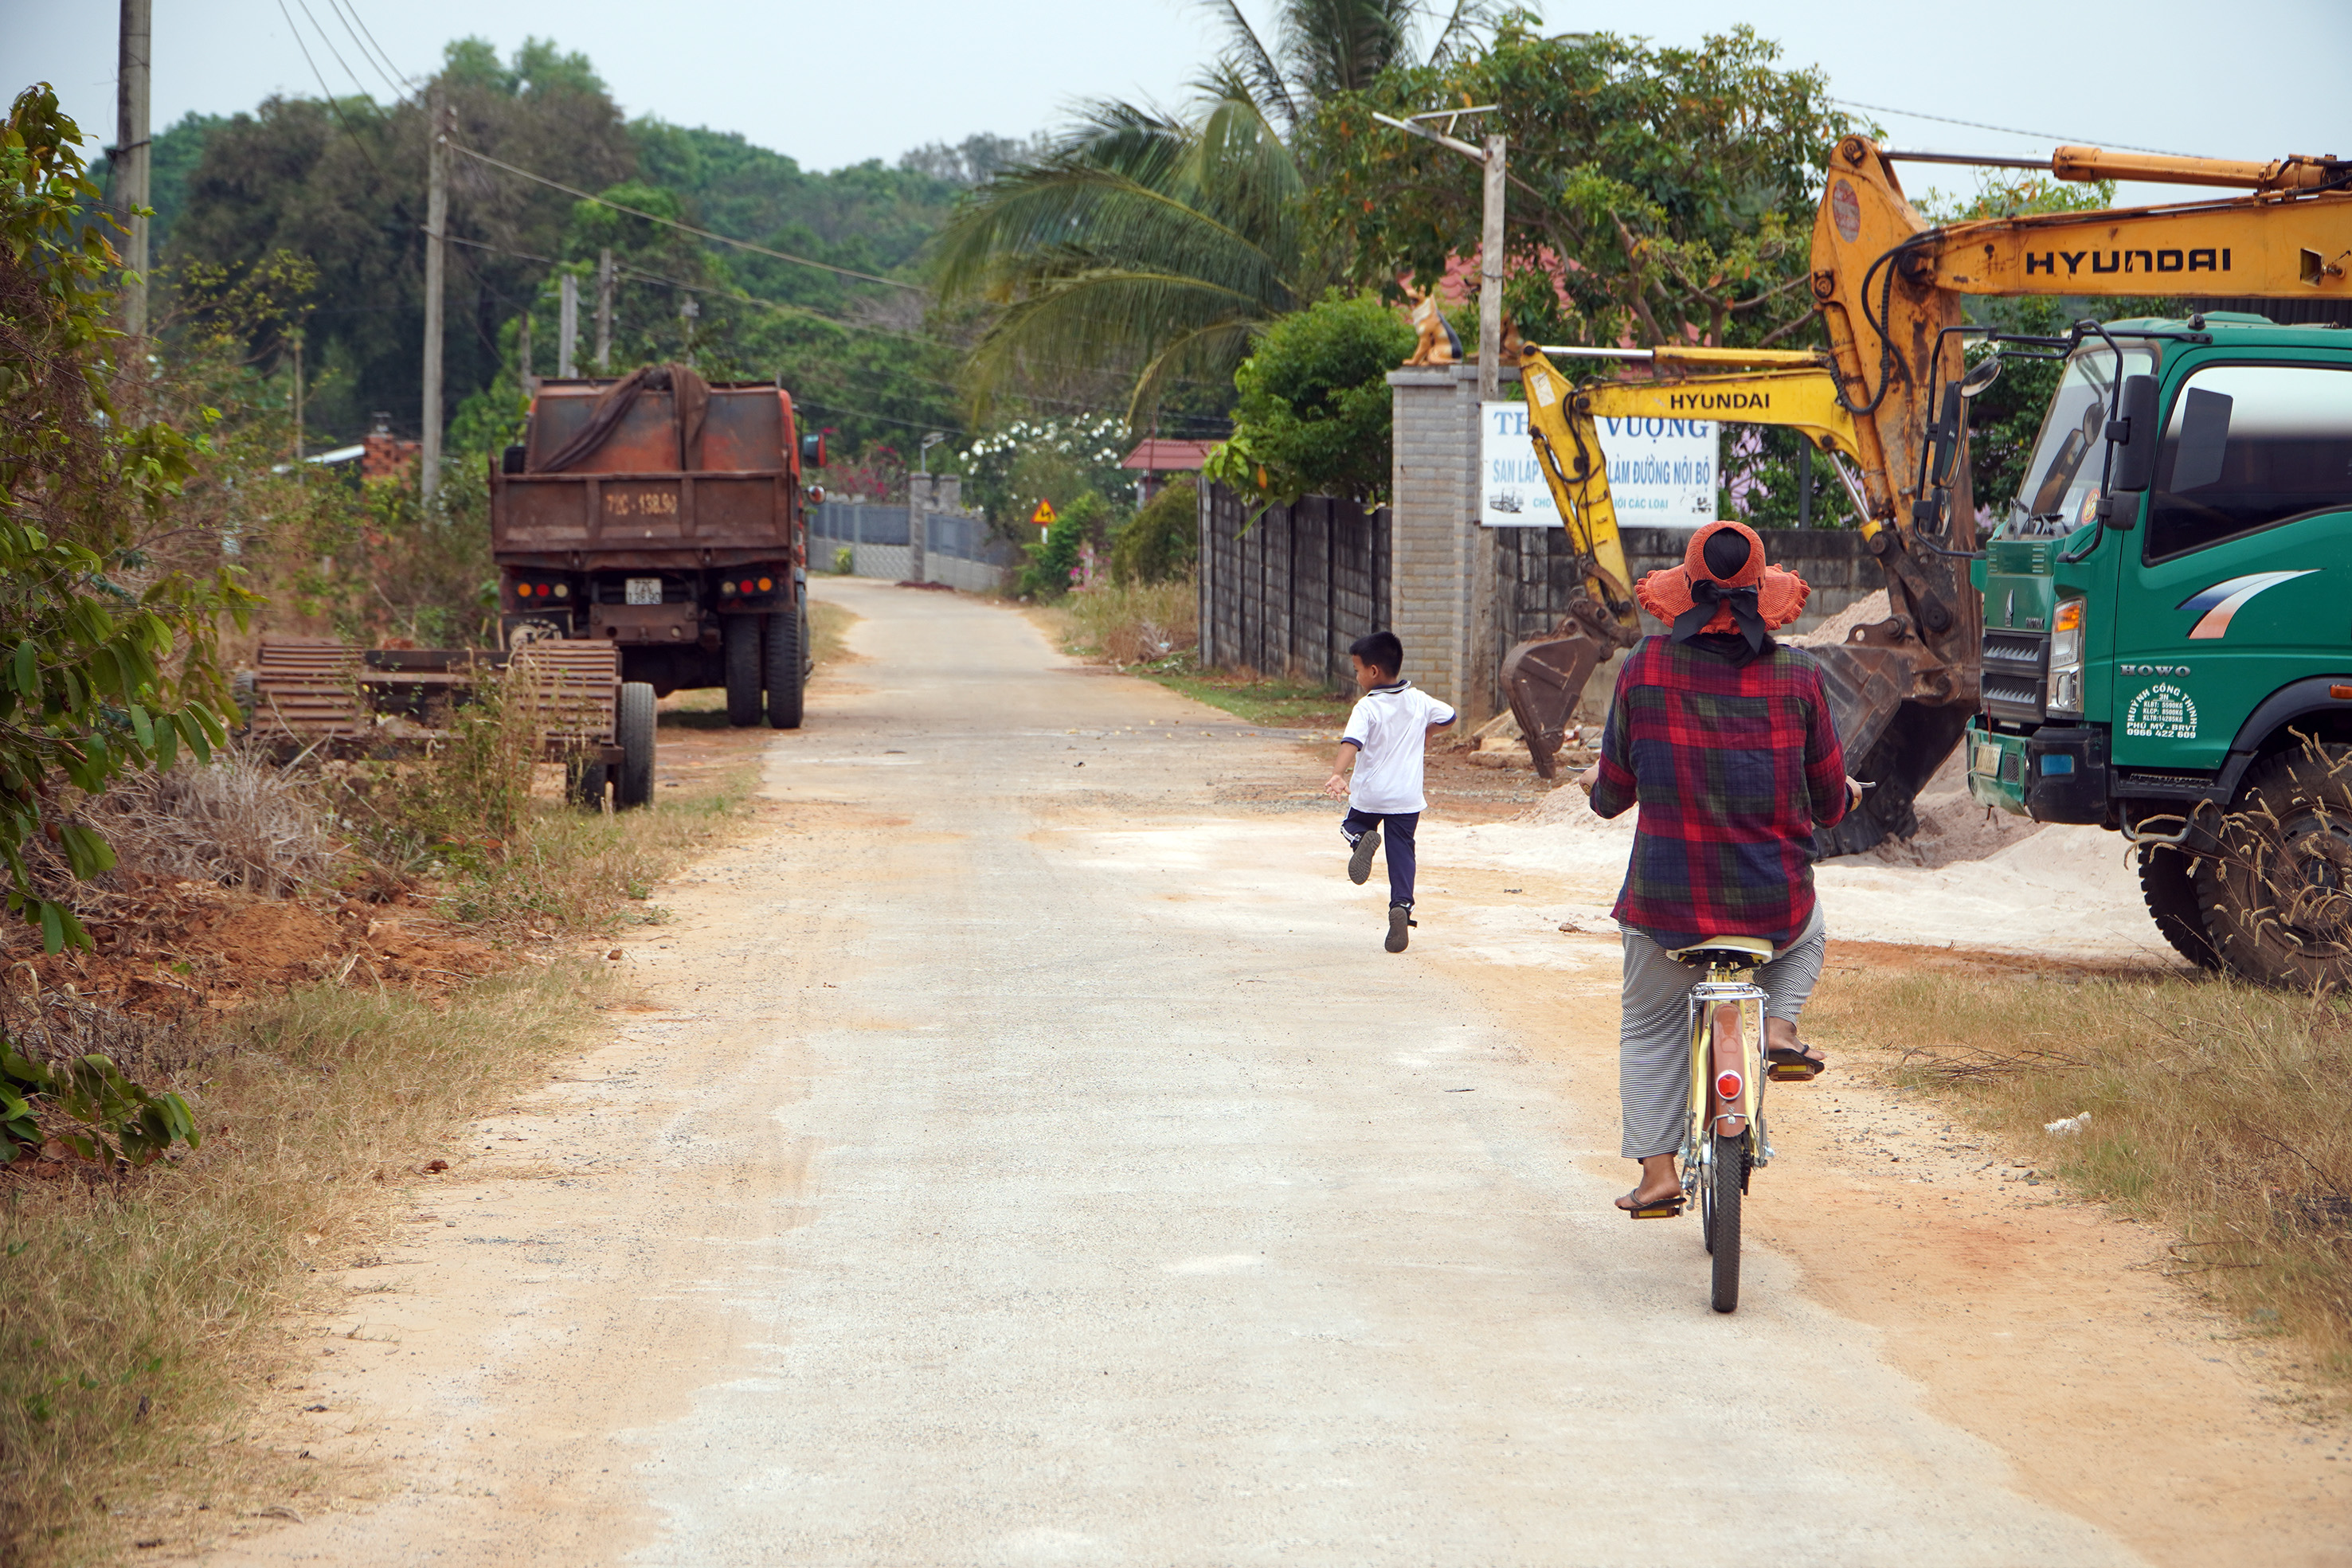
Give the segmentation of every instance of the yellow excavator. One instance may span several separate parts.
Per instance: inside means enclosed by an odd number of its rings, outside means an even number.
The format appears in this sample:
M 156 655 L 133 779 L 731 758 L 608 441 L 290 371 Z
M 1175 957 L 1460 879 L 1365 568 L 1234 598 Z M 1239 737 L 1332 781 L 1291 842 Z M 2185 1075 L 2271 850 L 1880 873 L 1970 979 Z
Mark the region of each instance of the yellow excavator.
M 1536 455 L 1558 503 L 1583 587 L 1550 634 L 1510 649 L 1503 687 L 1540 768 L 1547 772 L 1583 685 L 1602 658 L 1642 635 L 1593 420 L 1634 414 L 1792 424 L 1832 458 L 1886 580 L 1891 615 L 1816 651 L 1853 772 L 1882 786 L 1821 845 L 1825 853 L 1852 852 L 1915 827 L 1912 800 L 1977 716 L 1992 664 L 2012 723 L 2027 730 L 2066 711 L 2043 701 L 2053 644 L 2065 653 L 2058 598 L 2119 593 L 2126 546 L 2105 541 L 2131 533 L 2183 415 L 2179 377 L 2210 361 L 2352 354 L 2352 334 L 2277 327 L 2259 317 L 2192 316 L 2183 322 L 2082 323 L 2065 339 L 2008 339 L 1964 321 L 1964 295 L 2352 299 L 2352 161 L 2299 156 L 2262 163 L 2060 149 L 2051 160 L 1944 160 L 2032 168 L 2068 181 L 2150 181 L 2233 189 L 2245 193 L 2185 203 L 1930 225 L 1905 198 L 1892 155 L 1857 134 L 1835 147 L 1812 235 L 1810 286 L 1829 346 L 1819 352 L 1676 348 L 1646 351 L 1654 380 L 1570 382 L 1542 349 L 1525 349 L 1521 367 Z M 2015 561 L 1983 559 L 1966 465 L 1966 403 L 2011 352 L 2067 359 L 2064 382 L 2028 470 L 2028 494 L 2011 503 L 2001 536 L 2037 542 Z M 2005 625 L 1989 644 L 1984 625 L 1986 575 L 2015 566 L 2039 580 L 2006 588 L 2010 615 L 2021 591 L 2032 626 Z M 2154 646 L 2128 620 L 2126 594 L 2096 609 L 2100 647 Z M 2130 820 L 2129 781 L 2110 777 L 2104 820 Z M 2105 578 L 2076 590 L 2057 579 L 2105 551 Z M 1996 339 L 1997 355 L 1968 373 L 1961 350 L 1968 339 Z M 2064 691 L 2117 692 L 2115 672 L 2092 671 Z M 2034 681 L 2031 715 L 2013 699 Z

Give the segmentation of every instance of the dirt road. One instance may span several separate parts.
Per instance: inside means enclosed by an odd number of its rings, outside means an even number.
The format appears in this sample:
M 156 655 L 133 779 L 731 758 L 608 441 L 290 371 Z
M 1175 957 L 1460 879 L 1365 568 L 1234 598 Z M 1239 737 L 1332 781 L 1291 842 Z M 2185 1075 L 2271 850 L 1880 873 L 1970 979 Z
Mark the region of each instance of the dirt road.
M 808 726 L 770 753 L 771 825 L 656 896 L 677 917 L 632 944 L 625 967 L 650 1004 L 511 1114 L 480 1124 L 459 1166 L 422 1196 L 389 1264 L 345 1275 L 351 1309 L 315 1324 L 318 1377 L 285 1399 L 308 1448 L 386 1478 L 383 1494 L 217 1552 L 216 1563 L 656 1564 L 1162 1562 L 2100 1563 L 2141 1561 L 2132 1542 L 2052 1500 L 1888 1356 L 1881 1330 L 1819 1304 L 1790 1254 L 1755 1256 L 1738 1314 L 1709 1312 L 1695 1224 L 1630 1225 L 1614 1216 L 1613 1106 L 1575 1099 L 1533 1012 L 1485 1007 L 1435 892 L 1413 953 L 1383 955 L 1378 891 L 1348 886 L 1328 810 L 1265 810 L 1269 779 L 1312 789 L 1295 746 L 1158 689 L 1070 667 L 1017 615 L 947 595 L 827 582 L 856 615 L 853 663 L 818 685 Z M 1614 973 L 1607 944 L 1586 940 L 1555 960 L 1598 996 Z

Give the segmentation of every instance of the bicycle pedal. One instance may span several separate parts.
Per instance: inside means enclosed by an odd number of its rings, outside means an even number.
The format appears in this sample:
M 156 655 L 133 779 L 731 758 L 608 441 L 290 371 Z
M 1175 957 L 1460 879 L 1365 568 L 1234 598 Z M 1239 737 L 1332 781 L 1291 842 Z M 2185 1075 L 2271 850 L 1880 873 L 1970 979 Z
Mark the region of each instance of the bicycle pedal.
M 1819 1074 L 1818 1069 L 1790 1064 L 1776 1064 L 1769 1066 L 1767 1076 L 1769 1082 L 1810 1082 Z
M 1684 1204 L 1680 1199 L 1670 1202 L 1650 1205 L 1627 1211 L 1630 1218 L 1636 1219 L 1660 1219 L 1679 1218 L 1684 1211 Z

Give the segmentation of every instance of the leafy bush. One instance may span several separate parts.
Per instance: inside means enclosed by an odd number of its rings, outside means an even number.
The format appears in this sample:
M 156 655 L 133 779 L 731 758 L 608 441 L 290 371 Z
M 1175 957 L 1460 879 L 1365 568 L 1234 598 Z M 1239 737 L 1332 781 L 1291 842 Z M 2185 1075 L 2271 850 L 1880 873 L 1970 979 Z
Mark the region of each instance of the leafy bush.
M 1110 574 L 1114 584 L 1158 584 L 1182 575 L 1196 559 L 1198 530 L 1198 486 L 1191 480 L 1177 480 L 1164 486 L 1136 517 L 1115 532 L 1110 556 Z
M 1345 296 L 1334 290 L 1312 307 L 1276 322 L 1234 377 L 1239 396 L 1232 446 L 1249 457 L 1255 488 L 1265 499 L 1286 501 L 1311 492 L 1372 501 L 1385 495 L 1391 474 L 1391 392 L 1385 375 L 1412 351 L 1415 337 L 1411 326 L 1373 294 Z
M 1088 489 L 1073 500 L 1050 527 L 1044 543 L 1027 546 L 1031 564 L 1021 572 L 1018 586 L 1020 593 L 1041 599 L 1054 599 L 1069 591 L 1073 573 L 1079 566 L 1081 548 L 1097 534 L 1110 514 L 1108 506 L 1098 493 Z

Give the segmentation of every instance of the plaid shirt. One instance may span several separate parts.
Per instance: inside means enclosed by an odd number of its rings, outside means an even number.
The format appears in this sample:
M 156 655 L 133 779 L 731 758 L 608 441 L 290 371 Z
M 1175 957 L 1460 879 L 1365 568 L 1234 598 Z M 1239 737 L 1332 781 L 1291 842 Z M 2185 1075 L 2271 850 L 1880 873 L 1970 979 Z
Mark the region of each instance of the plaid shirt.
M 1619 676 L 1603 737 L 1591 806 L 1604 819 L 1641 807 L 1626 881 L 1613 912 L 1619 921 L 1671 948 L 1725 935 L 1750 936 L 1785 944 L 1801 933 L 1814 910 L 1811 838 L 1814 827 L 1837 822 L 1846 809 L 1844 762 L 1817 666 L 1802 652 L 1781 646 L 1741 667 L 1708 650 L 1652 635 L 1631 653 Z

